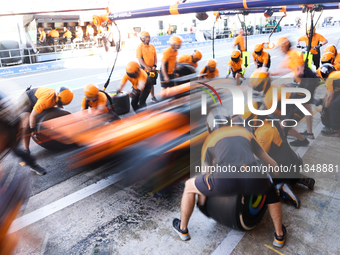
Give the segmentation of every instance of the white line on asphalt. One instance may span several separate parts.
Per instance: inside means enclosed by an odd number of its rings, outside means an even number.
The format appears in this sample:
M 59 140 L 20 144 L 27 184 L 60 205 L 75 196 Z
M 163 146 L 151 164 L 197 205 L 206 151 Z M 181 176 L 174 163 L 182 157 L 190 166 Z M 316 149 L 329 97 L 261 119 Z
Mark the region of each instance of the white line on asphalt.
M 77 202 L 115 183 L 116 183 L 122 179 L 126 170 L 124 171 L 110 176 L 78 191 L 60 199 L 43 207 L 38 209 L 19 218 L 14 220 L 9 230 L 9 234 L 13 233 L 23 228 L 40 220 Z
M 232 229 L 225 238 L 220 244 L 214 251 L 211 255 L 230 255 L 231 253 L 242 239 L 246 232 L 243 232 Z M 315 135 L 315 140 L 310 140 L 310 145 L 306 147 L 299 147 L 296 151 L 297 154 L 299 154 L 301 158 L 305 155 L 308 150 L 313 143 L 321 132 L 323 126 L 322 122 L 320 122 L 315 129 L 314 133 Z

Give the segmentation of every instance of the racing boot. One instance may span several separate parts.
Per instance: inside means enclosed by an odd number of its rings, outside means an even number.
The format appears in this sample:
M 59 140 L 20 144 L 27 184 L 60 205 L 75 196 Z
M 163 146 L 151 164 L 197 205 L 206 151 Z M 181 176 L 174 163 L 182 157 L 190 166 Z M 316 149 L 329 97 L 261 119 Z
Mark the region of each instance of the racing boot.
M 280 183 L 276 185 L 277 190 L 279 190 L 279 194 L 280 198 L 281 198 L 285 201 L 290 202 L 294 205 L 295 208 L 299 208 L 300 204 L 300 200 L 299 197 L 294 194 L 291 190 L 286 183 Z
M 302 184 L 306 186 L 310 189 L 313 189 L 315 182 L 316 181 L 312 178 L 302 178 L 300 179 L 299 179 L 297 183 L 298 183 Z
M 22 150 L 18 148 L 14 148 L 16 149 L 13 149 L 13 152 L 25 162 L 25 164 L 29 166 L 31 170 L 39 175 L 44 175 L 47 173 L 45 169 L 43 168 L 38 164 L 37 163 L 34 157 L 31 155 L 30 150 Z

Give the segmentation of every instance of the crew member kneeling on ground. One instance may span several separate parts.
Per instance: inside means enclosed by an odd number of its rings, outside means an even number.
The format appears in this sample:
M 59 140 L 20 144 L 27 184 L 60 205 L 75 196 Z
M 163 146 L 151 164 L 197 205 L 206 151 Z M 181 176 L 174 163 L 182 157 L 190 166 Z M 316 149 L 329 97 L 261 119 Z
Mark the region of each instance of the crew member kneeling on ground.
M 190 239 L 189 232 L 187 226 L 195 205 L 195 195 L 198 194 L 198 206 L 204 208 L 206 197 L 219 196 L 227 196 L 239 194 L 245 195 L 256 194 L 267 194 L 267 202 L 270 214 L 273 221 L 275 230 L 273 245 L 280 247 L 284 245 L 286 234 L 286 230 L 282 223 L 281 212 L 281 205 L 273 183 L 271 181 L 270 176 L 266 174 L 246 172 L 222 172 L 217 172 L 209 173 L 192 178 L 186 181 L 181 203 L 181 220 L 176 218 L 173 221 L 173 227 L 179 235 L 181 239 L 185 241 Z M 276 162 L 264 151 L 250 132 L 243 127 L 216 124 L 216 120 L 225 120 L 230 124 L 231 119 L 225 108 L 217 107 L 208 114 L 206 123 L 209 134 L 203 145 L 201 155 L 201 166 L 206 167 L 214 165 L 225 166 L 229 165 L 234 166 L 241 171 L 242 167 L 258 165 L 254 156 L 254 154 L 267 165 L 277 166 Z
M 22 120 L 23 131 L 24 135 L 23 140 L 24 153 L 30 154 L 29 146 L 30 142 L 31 135 L 35 137 L 37 133 L 36 128 L 36 119 L 39 114 L 44 110 L 52 108 L 56 106 L 62 109 L 64 105 L 70 104 L 73 98 L 73 92 L 69 88 L 65 87 L 61 87 L 56 90 L 51 88 L 41 87 L 42 88 L 28 89 L 22 96 L 23 100 L 27 102 L 27 105 L 23 111 L 22 116 L 21 114 Z M 39 169 L 35 171 L 39 174 L 43 174 Z
M 114 111 L 112 103 L 110 96 L 103 91 L 100 91 L 98 87 L 93 84 L 89 84 L 84 88 L 84 92 L 85 96 L 82 101 L 82 105 L 81 108 L 82 110 L 91 109 L 91 113 L 95 115 L 98 114 L 102 114 L 109 113 L 113 115 L 113 119 L 120 119 L 116 113 Z
M 183 39 L 179 36 L 174 35 L 170 37 L 170 47 L 167 48 L 163 53 L 161 68 L 160 74 L 161 84 L 162 89 L 164 90 L 170 87 L 172 87 L 176 84 L 174 82 L 169 80 L 175 79 L 174 78 L 179 75 L 174 72 L 177 68 L 177 62 L 176 57 L 177 59 L 178 50 L 181 46 Z
M 142 69 L 145 70 L 149 77 L 151 81 L 153 86 L 151 88 L 151 102 L 153 103 L 157 103 L 158 101 L 155 96 L 154 91 L 154 87 L 157 83 L 158 73 L 156 69 L 157 67 L 157 54 L 154 45 L 150 44 L 150 35 L 147 31 L 142 31 L 140 34 L 140 39 L 142 42 L 137 48 L 136 52 L 136 56 Z
M 126 66 L 126 73 L 123 77 L 121 81 L 121 83 L 118 87 L 117 94 L 121 91 L 126 84 L 127 81 L 130 81 L 132 85 L 132 90 L 131 94 L 130 94 L 132 98 L 131 105 L 133 108 L 135 112 L 139 109 L 146 107 L 146 100 L 150 93 L 152 84 L 150 80 L 150 79 L 145 71 L 141 69 L 138 63 L 134 61 L 130 61 Z
M 189 64 L 195 68 L 197 68 L 198 64 L 198 61 L 200 61 L 202 57 L 202 53 L 200 51 L 196 50 L 190 55 L 188 54 L 183 55 L 178 59 L 178 63 L 185 63 Z
M 261 44 L 256 44 L 255 47 L 254 51 L 252 54 L 254 61 L 254 62 L 257 67 L 258 68 L 263 67 L 267 68 L 268 71 L 269 69 L 271 64 L 271 60 L 270 55 L 269 53 L 263 50 L 263 45 Z
M 236 80 L 236 85 L 241 85 L 242 81 L 241 82 L 241 78 L 243 75 L 242 65 L 243 61 L 241 57 L 241 51 L 237 50 L 234 50 L 231 55 L 231 58 L 228 63 L 228 73 L 226 78 L 228 78 L 231 72 L 232 72 L 233 76 Z
M 327 94 L 326 96 L 323 110 L 322 115 L 326 115 L 329 119 L 330 129 L 328 130 L 322 130 L 322 134 L 328 136 L 340 137 L 340 71 L 336 71 L 334 67 L 330 64 L 324 64 L 320 69 L 321 75 L 326 81 Z
M 284 117 L 281 113 L 281 86 L 275 86 L 271 84 L 268 72 L 261 68 L 254 71 L 250 78 L 249 84 L 255 91 L 259 92 L 263 92 L 264 96 L 264 101 L 261 107 L 261 110 L 266 110 L 271 108 L 273 104 L 273 91 L 275 87 L 277 91 L 277 102 L 276 109 L 274 112 L 275 118 L 284 119 L 292 119 L 296 121 L 285 125 L 292 126 L 298 122 L 305 116 L 297 106 L 292 104 L 287 105 L 287 113 Z M 290 143 L 290 145 L 295 146 L 306 146 L 310 143 L 306 138 L 296 131 L 294 127 L 286 127 L 284 133 L 286 137 L 288 132 L 290 134 L 297 138 L 296 140 Z M 287 94 L 287 98 L 299 98 L 300 95 L 296 93 L 292 94 Z
M 246 123 L 252 125 L 251 129 L 253 130 L 254 135 L 261 146 L 268 154 L 272 158 L 274 159 L 279 166 L 285 166 L 290 167 L 295 165 L 298 170 L 303 160 L 295 153 L 289 145 L 280 126 L 279 122 L 275 121 L 273 123 L 265 120 L 269 117 L 265 115 L 256 115 L 251 112 L 247 103 L 243 117 L 246 121 Z M 290 173 L 280 172 L 278 176 L 272 179 L 280 192 L 280 197 L 287 201 L 292 202 L 295 207 L 298 208 L 300 204 L 299 199 L 289 188 L 286 183 L 293 185 L 296 183 L 300 183 L 305 185 L 310 189 L 314 188 L 315 180 L 311 178 L 306 178 L 298 173 L 300 172 Z M 262 102 L 253 102 L 253 107 L 257 110 L 261 108 Z
M 217 78 L 219 75 L 219 71 L 217 67 L 216 68 L 217 64 L 216 60 L 212 59 L 211 59 L 207 61 L 207 64 L 200 72 L 199 78 L 212 79 Z

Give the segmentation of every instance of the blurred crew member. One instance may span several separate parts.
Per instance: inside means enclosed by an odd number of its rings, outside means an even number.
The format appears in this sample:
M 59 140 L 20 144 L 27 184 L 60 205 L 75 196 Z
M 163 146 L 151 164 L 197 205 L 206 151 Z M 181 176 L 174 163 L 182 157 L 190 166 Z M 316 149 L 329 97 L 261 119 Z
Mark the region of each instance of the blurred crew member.
M 236 80 L 236 85 L 239 85 L 243 82 L 239 79 L 242 77 L 243 77 L 244 72 L 242 69 L 242 65 L 243 61 L 241 57 L 241 51 L 239 50 L 234 50 L 231 55 L 231 58 L 228 63 L 228 73 L 226 78 L 228 78 L 230 74 L 231 71 L 233 75 L 233 78 L 237 79 Z
M 69 88 L 65 87 L 61 87 L 56 90 L 51 88 L 41 87 L 42 88 L 28 89 L 22 96 L 25 97 L 29 105 L 24 109 L 22 114 L 23 130 L 24 134 L 23 143 L 24 150 L 26 153 L 30 153 L 29 146 L 31 135 L 34 136 L 37 134 L 36 125 L 36 119 L 39 114 L 44 110 L 58 106 L 59 108 L 63 108 L 63 105 L 67 105 L 70 104 L 73 98 L 73 92 Z
M 38 30 L 40 32 L 40 36 L 38 42 L 40 44 L 42 44 L 46 42 L 46 34 L 43 28 L 41 27 L 39 27 Z
M 75 35 L 76 37 L 73 41 L 74 44 L 83 42 L 83 31 L 81 27 L 82 26 L 77 26 Z
M 127 81 L 130 81 L 132 85 L 132 90 L 131 94 L 130 94 L 132 98 L 131 105 L 133 108 L 135 112 L 139 109 L 146 107 L 146 100 L 149 95 L 151 88 L 152 85 L 150 79 L 145 71 L 141 69 L 138 63 L 134 61 L 130 61 L 126 66 L 126 73 L 123 77 L 121 83 L 118 87 L 117 94 L 120 93 L 123 88 L 126 84 Z
M 142 42 L 142 43 L 138 45 L 136 52 L 136 56 L 142 69 L 147 73 L 153 86 L 151 88 L 151 102 L 155 103 L 159 101 L 155 97 L 154 91 L 154 87 L 157 83 L 158 73 L 156 70 L 157 66 L 157 54 L 154 45 L 150 44 L 150 35 L 147 31 L 142 31 L 140 34 L 140 38 Z
M 202 53 L 199 51 L 195 50 L 192 55 L 187 54 L 180 56 L 178 60 L 178 63 L 186 63 L 191 65 L 195 68 L 197 68 L 198 64 L 196 63 L 201 60 L 202 56 Z
M 322 130 L 322 134 L 328 136 L 340 137 L 340 71 L 336 71 L 334 67 L 330 64 L 323 64 L 320 69 L 321 75 L 326 81 L 327 94 L 325 100 L 324 106 L 322 111 L 322 115 L 327 117 L 329 120 L 329 130 Z
M 235 39 L 233 48 L 235 48 L 235 47 L 242 52 L 246 50 L 245 47 L 245 42 L 243 34 L 244 36 L 244 30 L 242 29 L 240 29 L 238 33 L 238 35 Z
M 271 61 L 270 54 L 263 50 L 263 45 L 261 44 L 256 44 L 255 47 L 254 51 L 252 54 L 254 61 L 254 62 L 257 67 L 257 68 L 264 67 L 268 69 L 266 70 L 269 70 L 271 63 Z
M 174 71 L 177 70 L 177 62 L 176 57 L 177 59 L 178 50 L 181 46 L 182 42 L 183 41 L 181 37 L 176 35 L 174 35 L 170 37 L 170 47 L 164 50 L 163 54 L 161 67 L 160 74 L 161 82 L 161 86 L 163 90 L 174 86 L 174 82 L 169 80 L 174 79 L 176 75 L 175 75 Z
M 18 236 L 9 233 L 10 226 L 16 217 L 18 213 L 23 211 L 30 195 L 29 185 L 30 181 L 30 177 L 26 171 L 21 171 L 20 166 L 15 167 L 15 164 L 12 163 L 11 169 L 6 174 L 2 165 L 0 176 L 1 176 L 0 187 L 0 234 L 0 254 L 6 255 L 10 255 L 14 253 L 18 240 Z M 3 160 L 10 150 L 17 148 L 21 135 L 20 120 L 19 113 L 6 95 L 1 92 L 0 93 L 0 161 Z
M 70 28 L 66 28 L 66 31 L 63 35 L 64 38 L 71 39 L 72 35 L 72 32 L 68 29 Z
M 259 92 L 263 92 L 264 96 L 264 101 L 261 107 L 261 110 L 271 109 L 273 102 L 273 89 L 276 88 L 277 90 L 277 102 L 276 109 L 273 114 L 276 115 L 275 118 L 284 119 L 292 119 L 298 122 L 304 117 L 304 115 L 299 108 L 295 105 L 287 105 L 287 113 L 285 117 L 281 113 L 281 87 L 272 85 L 269 76 L 268 72 L 262 69 L 258 69 L 253 72 L 250 78 L 249 84 L 255 91 Z M 306 146 L 310 143 L 306 138 L 299 133 L 292 127 L 284 128 L 286 136 L 288 132 L 292 135 L 298 139 L 290 143 L 290 145 L 295 146 Z M 287 94 L 287 98 L 298 98 L 299 94 L 296 93 L 292 94 Z M 291 121 L 285 126 L 293 126 L 295 122 Z
M 206 66 L 202 69 L 200 73 L 199 78 L 212 79 L 217 78 L 219 75 L 219 71 L 217 67 L 216 68 L 217 64 L 216 60 L 212 59 L 210 59 L 209 61 L 208 59 Z
M 94 41 L 94 30 L 91 24 L 88 24 L 86 28 L 86 39 L 89 43 L 89 41 Z
M 228 196 L 238 194 L 242 195 L 253 194 L 267 194 L 267 203 L 274 225 L 275 230 L 274 237 L 274 245 L 280 247 L 284 245 L 286 234 L 286 230 L 282 223 L 281 210 L 281 206 L 278 196 L 272 183 L 269 175 L 263 177 L 261 174 L 245 172 L 240 173 L 242 166 L 258 166 L 254 154 L 266 164 L 274 167 L 278 165 L 261 147 L 251 133 L 243 127 L 216 124 L 216 120 L 224 120 L 230 123 L 231 117 L 223 107 L 218 107 L 209 112 L 206 123 L 209 134 L 203 145 L 201 155 L 201 166 L 207 168 L 214 165 L 225 166 L 232 166 L 239 170 L 233 173 L 220 171 L 210 172 L 191 178 L 186 181 L 181 203 L 181 219 L 174 218 L 173 223 L 173 228 L 183 241 L 190 240 L 189 232 L 187 227 L 195 205 L 195 196 L 198 195 L 198 202 L 197 204 L 202 211 L 206 211 L 205 205 L 206 197 L 223 196 Z
M 308 66 L 305 70 L 304 65 L 303 56 L 298 51 L 291 49 L 291 43 L 287 37 L 280 37 L 278 40 L 277 46 L 280 47 L 280 51 L 285 54 L 285 57 L 281 63 L 275 71 L 271 71 L 270 74 L 272 76 L 279 75 L 283 75 L 292 71 L 294 74 L 294 80 L 300 83 L 299 87 L 307 89 L 311 94 L 311 99 L 304 105 L 309 112 L 312 113 L 311 104 L 313 103 L 315 104 L 319 101 L 314 99 L 314 93 L 316 88 L 319 84 L 319 79 L 318 81 L 317 76 Z M 306 116 L 307 124 L 307 130 L 301 133 L 300 134 L 307 138 L 314 139 L 314 136 L 312 128 L 312 123 L 313 119 L 312 115 Z
M 54 43 L 54 39 L 59 38 L 59 32 L 54 28 L 56 27 L 51 27 L 51 30 L 48 34 L 49 39 L 50 37 L 50 42 L 48 43 L 52 44 Z
M 328 43 L 328 40 L 326 39 L 321 35 L 317 33 L 315 33 L 315 28 L 314 26 L 312 40 L 311 44 L 311 48 L 310 52 L 313 56 L 313 62 L 317 70 L 319 68 L 320 64 L 320 47 Z M 307 30 L 307 34 L 299 38 L 297 43 L 298 43 L 297 47 L 299 48 L 300 44 L 299 46 L 300 41 L 304 41 L 306 44 L 308 48 L 309 44 L 309 37 L 311 33 L 311 29 L 310 26 Z

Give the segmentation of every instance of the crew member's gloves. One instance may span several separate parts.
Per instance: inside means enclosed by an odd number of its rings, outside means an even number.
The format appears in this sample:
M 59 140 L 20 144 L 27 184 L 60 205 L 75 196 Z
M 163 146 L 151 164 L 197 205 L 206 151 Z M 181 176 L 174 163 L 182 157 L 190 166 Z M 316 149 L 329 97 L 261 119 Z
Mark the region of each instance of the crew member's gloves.
M 226 76 L 227 79 L 230 75 L 230 72 L 229 70 Z
M 30 128 L 31 137 L 35 140 L 38 140 L 36 139 L 37 137 L 37 132 L 36 128 Z
M 314 50 L 319 50 L 322 45 L 318 45 L 314 47 L 316 49 Z

